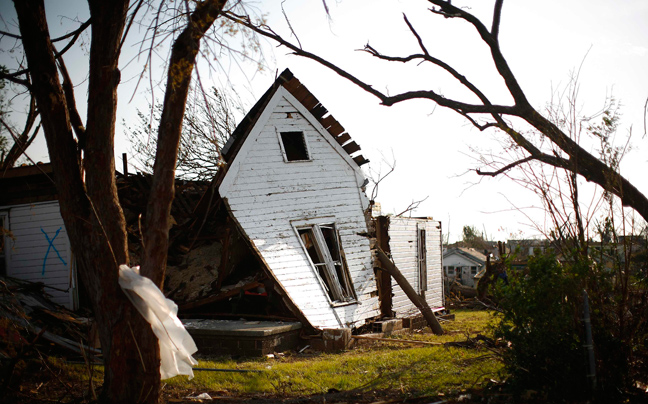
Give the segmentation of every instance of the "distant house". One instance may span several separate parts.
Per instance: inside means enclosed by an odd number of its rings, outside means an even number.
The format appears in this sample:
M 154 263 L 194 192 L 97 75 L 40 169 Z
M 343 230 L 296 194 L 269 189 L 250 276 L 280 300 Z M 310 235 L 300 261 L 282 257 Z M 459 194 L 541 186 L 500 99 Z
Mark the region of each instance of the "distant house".
M 552 246 L 550 241 L 545 239 L 521 239 L 517 240 L 507 240 L 507 251 L 509 255 L 514 255 L 517 260 L 525 260 L 529 257 L 539 253 L 540 254 L 547 252 Z
M 457 247 L 459 248 L 451 248 L 445 251 L 443 255 L 443 266 L 444 274 L 451 282 L 455 280 L 464 285 L 474 287 L 475 285 L 475 276 L 485 267 L 487 258 L 485 255 L 471 248 Z

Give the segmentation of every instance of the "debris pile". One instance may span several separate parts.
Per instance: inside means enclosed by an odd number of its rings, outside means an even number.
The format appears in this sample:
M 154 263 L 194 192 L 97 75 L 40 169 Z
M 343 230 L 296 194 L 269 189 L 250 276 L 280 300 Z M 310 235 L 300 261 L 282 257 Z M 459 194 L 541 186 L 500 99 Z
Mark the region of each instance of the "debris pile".
M 218 193 L 214 192 L 213 185 L 207 182 L 176 180 L 174 201 L 171 209 L 172 225 L 170 229 L 167 267 L 163 291 L 166 297 L 174 301 L 179 307 L 178 315 L 182 318 L 212 318 L 285 319 L 295 320 L 294 316 L 286 306 L 283 296 L 279 296 L 260 262 L 223 207 Z M 141 233 L 151 182 L 150 174 L 131 174 L 118 177 L 120 202 L 124 210 L 129 238 L 129 253 L 132 265 L 138 265 L 142 249 Z
M 97 362 L 101 354 L 100 349 L 88 346 L 88 337 L 91 326 L 87 318 L 80 317 L 62 306 L 53 303 L 43 289 L 43 284 L 29 282 L 12 278 L 0 278 L 0 385 L 7 386 L 18 364 L 22 361 L 41 357 L 40 353 L 55 354 L 74 360 Z

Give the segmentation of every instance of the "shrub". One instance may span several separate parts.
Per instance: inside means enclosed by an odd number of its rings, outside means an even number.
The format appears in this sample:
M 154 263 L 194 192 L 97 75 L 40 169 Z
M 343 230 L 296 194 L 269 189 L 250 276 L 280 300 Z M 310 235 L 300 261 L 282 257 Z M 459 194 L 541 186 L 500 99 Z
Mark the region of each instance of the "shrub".
M 517 393 L 533 389 L 549 400 L 582 400 L 594 397 L 602 402 L 619 399 L 621 394 L 630 392 L 637 382 L 646 383 L 647 334 L 646 284 L 613 265 L 602 265 L 588 258 L 574 259 L 565 263 L 558 262 L 555 255 L 537 255 L 530 258 L 524 271 L 509 271 L 509 284 L 497 283 L 492 292 L 500 310 L 500 322 L 494 325 L 494 335 L 508 342 L 508 348 L 501 353 L 510 376 L 509 385 Z M 584 346 L 585 330 L 583 319 L 583 290 L 588 291 L 596 362 L 597 390 L 591 391 L 591 379 L 587 379 L 587 358 Z

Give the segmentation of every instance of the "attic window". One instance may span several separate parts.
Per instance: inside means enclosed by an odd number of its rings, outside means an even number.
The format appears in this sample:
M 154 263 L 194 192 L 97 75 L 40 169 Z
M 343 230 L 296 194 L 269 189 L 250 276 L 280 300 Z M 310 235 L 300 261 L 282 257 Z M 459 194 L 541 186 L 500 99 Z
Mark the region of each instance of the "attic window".
M 310 160 L 308 151 L 305 140 L 304 133 L 300 131 L 296 131 L 292 132 L 282 132 L 280 133 L 284 154 L 286 158 L 286 161 L 306 161 Z
M 304 247 L 316 269 L 317 273 L 323 282 L 329 297 L 333 303 L 342 303 L 351 302 L 356 300 L 354 289 L 346 263 L 344 259 L 340 244 L 340 239 L 337 230 L 333 224 L 316 225 L 308 227 L 297 229 Z

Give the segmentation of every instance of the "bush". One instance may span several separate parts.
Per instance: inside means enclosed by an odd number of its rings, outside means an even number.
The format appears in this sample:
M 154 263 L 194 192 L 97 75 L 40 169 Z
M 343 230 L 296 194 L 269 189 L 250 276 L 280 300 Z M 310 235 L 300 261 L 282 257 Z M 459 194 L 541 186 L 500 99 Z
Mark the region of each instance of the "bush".
M 509 342 L 502 354 L 505 366 L 511 376 L 508 384 L 517 394 L 531 389 L 550 400 L 583 400 L 592 398 L 591 381 L 587 377 L 587 358 L 584 346 L 585 332 L 583 317 L 583 290 L 588 290 L 596 361 L 597 385 L 594 397 L 601 401 L 618 400 L 621 394 L 630 392 L 636 382 L 646 383 L 647 330 L 646 285 L 628 276 L 626 272 L 602 265 L 588 259 L 581 259 L 566 263 L 559 262 L 554 255 L 535 255 L 528 260 L 528 268 L 523 271 L 508 271 L 509 284 L 498 283 L 491 291 L 500 309 L 500 322 L 493 326 L 495 336 Z

